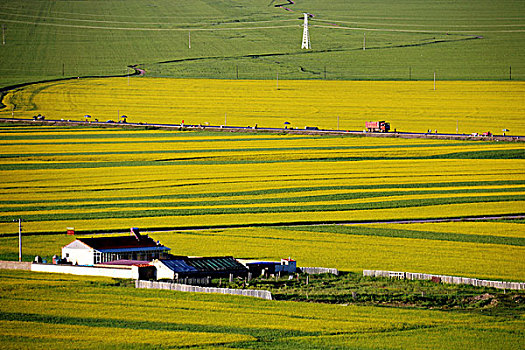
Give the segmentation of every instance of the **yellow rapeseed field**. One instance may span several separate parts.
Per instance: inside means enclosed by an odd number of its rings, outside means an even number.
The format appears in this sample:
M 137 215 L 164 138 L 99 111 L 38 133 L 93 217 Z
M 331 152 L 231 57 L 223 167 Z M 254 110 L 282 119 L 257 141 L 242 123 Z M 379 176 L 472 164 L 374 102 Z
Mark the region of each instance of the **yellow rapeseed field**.
M 227 255 L 275 259 L 292 256 L 305 265 L 335 267 L 343 270 L 382 269 L 519 280 L 525 280 L 525 267 L 519 258 L 523 253 L 523 237 L 514 232 L 521 231 L 522 222 L 485 224 L 493 229 L 478 230 L 480 226 L 441 226 L 359 225 L 357 231 L 339 225 L 324 232 L 322 226 L 294 229 L 292 225 L 460 217 L 522 214 L 525 203 L 524 146 L 520 143 L 381 138 L 335 137 L 303 135 L 247 134 L 111 129 L 83 127 L 54 128 L 33 126 L 2 126 L 0 135 L 0 235 L 17 233 L 17 219 L 22 217 L 24 234 L 50 232 L 57 235 L 25 236 L 24 260 L 32 260 L 35 254 L 50 258 L 71 240 L 63 234 L 67 227 L 74 227 L 77 232 L 90 235 L 102 231 L 126 232 L 131 227 L 138 227 L 182 255 Z M 16 259 L 18 254 L 15 237 L 5 237 L 0 240 L 0 259 Z M 281 225 L 281 229 L 268 229 L 256 225 Z M 159 229 L 190 229 L 161 233 Z M 217 232 L 213 227 L 225 227 Z
M 188 79 L 145 78 L 127 78 L 95 79 L 90 78 L 31 85 L 9 92 L 4 99 L 5 108 L 0 115 L 4 117 L 28 117 L 40 113 L 51 119 L 62 119 L 82 120 L 86 114 L 99 121 L 116 120 L 121 115 L 127 115 L 130 122 L 178 124 L 183 121 L 187 124 L 201 124 L 246 126 L 283 127 L 285 122 L 291 123 L 291 127 L 317 126 L 324 129 L 362 130 L 366 120 L 386 120 L 391 122 L 392 128 L 401 131 L 425 132 L 429 130 L 447 133 L 469 133 L 490 131 L 497 134 L 508 128 L 511 134 L 521 135 L 525 133 L 524 82 L 454 81 L 437 82 L 435 91 L 432 81 L 325 81 L 321 80 L 305 81 L 280 81 L 278 85 L 272 81 Z

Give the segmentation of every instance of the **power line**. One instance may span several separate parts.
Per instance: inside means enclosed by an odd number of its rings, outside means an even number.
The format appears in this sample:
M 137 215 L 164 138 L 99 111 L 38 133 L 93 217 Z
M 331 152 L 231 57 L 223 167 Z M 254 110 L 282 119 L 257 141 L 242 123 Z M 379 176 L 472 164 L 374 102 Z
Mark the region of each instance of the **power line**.
M 151 28 L 129 27 L 111 27 L 99 26 L 77 25 L 56 23 L 40 22 L 36 22 L 15 20 L 11 20 L 5 19 L 5 22 L 35 25 L 58 27 L 85 29 L 111 30 L 124 31 L 157 31 L 161 32 L 170 31 L 188 31 L 188 28 Z M 291 28 L 297 28 L 299 25 L 277 25 L 275 26 L 234 27 L 230 28 L 191 28 L 192 31 L 218 31 L 241 30 L 253 30 Z

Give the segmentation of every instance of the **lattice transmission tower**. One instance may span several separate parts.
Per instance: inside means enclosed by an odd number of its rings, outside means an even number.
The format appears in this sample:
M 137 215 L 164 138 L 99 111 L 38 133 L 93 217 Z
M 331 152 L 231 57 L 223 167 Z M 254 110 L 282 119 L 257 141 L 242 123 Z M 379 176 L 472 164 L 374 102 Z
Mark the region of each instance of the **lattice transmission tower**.
M 308 22 L 308 15 L 307 13 L 303 13 L 304 15 L 303 34 L 302 44 L 301 49 L 311 49 L 310 36 L 309 37 Z

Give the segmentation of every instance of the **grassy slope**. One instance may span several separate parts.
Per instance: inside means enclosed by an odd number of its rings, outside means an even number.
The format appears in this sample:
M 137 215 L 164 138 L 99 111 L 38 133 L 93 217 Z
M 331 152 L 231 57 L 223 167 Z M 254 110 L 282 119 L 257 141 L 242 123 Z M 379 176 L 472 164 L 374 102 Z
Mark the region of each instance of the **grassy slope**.
M 305 0 L 289 6 L 294 12 L 274 7 L 275 2 L 264 0 L 253 1 L 227 0 L 218 2 L 206 0 L 176 2 L 160 1 L 150 4 L 132 0 L 123 5 L 120 1 L 92 1 L 70 2 L 32 1 L 21 2 L 8 0 L 2 3 L 0 10 L 6 26 L 6 44 L 0 46 L 1 74 L 0 86 L 52 78 L 92 75 L 125 74 L 127 64 L 141 64 L 152 76 L 230 78 L 240 78 L 273 79 L 277 72 L 285 79 L 317 79 L 325 76 L 329 79 L 429 79 L 437 72 L 439 79 L 470 79 L 501 80 L 508 79 L 511 65 L 514 79 L 523 79 L 525 71 L 523 24 L 519 14 L 525 12 L 522 1 L 433 2 L 421 1 L 331 1 L 328 7 L 324 1 Z M 312 52 L 300 51 L 302 11 L 316 15 L 311 22 Z M 367 36 L 367 50 L 362 51 L 364 31 Z M 191 49 L 188 48 L 188 32 L 192 28 Z M 295 26 L 283 28 L 266 28 L 272 26 Z M 249 27 L 267 27 L 260 29 L 245 29 Z M 471 39 L 480 35 L 484 39 Z

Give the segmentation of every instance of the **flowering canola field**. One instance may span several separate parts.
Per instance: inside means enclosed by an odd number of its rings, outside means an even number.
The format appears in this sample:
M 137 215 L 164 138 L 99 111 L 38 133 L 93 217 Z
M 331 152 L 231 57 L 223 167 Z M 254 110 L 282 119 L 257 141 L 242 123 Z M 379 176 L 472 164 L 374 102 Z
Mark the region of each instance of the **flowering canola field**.
M 524 242 L 522 223 L 484 223 L 490 230 L 464 226 L 460 229 L 449 226 L 433 229 L 407 225 L 365 226 L 300 226 L 316 224 L 497 215 L 522 214 L 525 201 L 524 146 L 518 143 L 507 143 L 261 134 L 235 134 L 147 130 L 95 129 L 87 127 L 65 128 L 4 126 L 0 130 L 0 234 L 17 233 L 17 225 L 11 221 L 22 217 L 24 233 L 55 232 L 62 238 L 26 238 L 25 259 L 31 260 L 34 255 L 51 256 L 70 241 L 62 236 L 67 227 L 74 227 L 78 234 L 109 231 L 126 232 L 131 226 L 147 231 L 190 229 L 182 232 L 157 233 L 153 236 L 183 255 L 230 255 L 275 259 L 293 255 L 304 265 L 335 267 L 345 270 L 383 269 L 524 280 L 522 259 Z M 0 245 L 0 256 L 6 259 L 17 259 L 17 245 L 13 238 L 5 238 Z M 281 228 L 249 227 L 278 224 Z M 242 227 L 237 229 L 213 230 L 217 228 Z
M 89 78 L 30 85 L 13 90 L 6 95 L 3 102 L 7 107 L 0 113 L 1 117 L 18 117 L 27 118 L 40 113 L 51 119 L 82 120 L 85 114 L 100 121 L 117 120 L 120 115 L 127 115 L 130 122 L 173 124 L 199 124 L 244 126 L 283 127 L 285 122 L 289 122 L 291 127 L 317 126 L 324 129 L 363 130 L 365 121 L 372 120 L 388 120 L 391 124 L 392 130 L 418 132 L 437 131 L 443 133 L 479 133 L 489 131 L 495 134 L 501 134 L 503 129 L 509 129 L 512 135 L 525 135 L 524 107 L 525 82 L 463 81 L 449 81 L 437 82 L 435 89 L 432 81 L 366 81 L 286 80 L 282 81 L 256 80 L 167 79 L 163 78 Z

